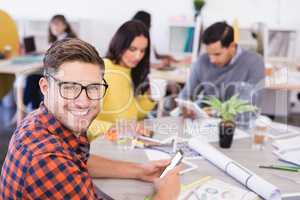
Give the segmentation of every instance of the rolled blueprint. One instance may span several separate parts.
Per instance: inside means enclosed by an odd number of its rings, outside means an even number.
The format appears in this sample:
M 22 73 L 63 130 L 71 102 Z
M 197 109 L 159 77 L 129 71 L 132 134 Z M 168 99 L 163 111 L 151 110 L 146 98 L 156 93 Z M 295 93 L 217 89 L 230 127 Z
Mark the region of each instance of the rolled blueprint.
M 281 194 L 279 189 L 270 183 L 266 181 L 257 175 L 225 155 L 210 144 L 206 142 L 202 142 L 200 138 L 195 137 L 189 140 L 189 146 L 193 149 L 199 153 L 206 159 L 212 163 L 232 177 L 260 196 L 267 200 L 281 200 Z

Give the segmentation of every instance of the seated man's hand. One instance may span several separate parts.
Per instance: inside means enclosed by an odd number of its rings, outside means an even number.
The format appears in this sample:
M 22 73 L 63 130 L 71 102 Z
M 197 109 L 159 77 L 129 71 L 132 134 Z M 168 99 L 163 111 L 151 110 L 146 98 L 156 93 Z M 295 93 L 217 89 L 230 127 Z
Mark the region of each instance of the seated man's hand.
M 154 182 L 155 180 L 159 178 L 159 177 L 162 173 L 165 168 L 170 164 L 170 160 L 157 160 L 159 161 L 154 161 L 144 164 L 142 164 L 140 169 L 137 175 L 137 179 L 144 181 L 150 182 Z
M 213 117 L 217 114 L 215 110 L 211 107 L 206 107 L 202 108 L 203 110 L 204 111 L 209 115 L 207 116 Z
M 153 199 L 154 200 L 176 200 L 178 197 L 180 193 L 180 178 L 179 174 L 180 170 L 180 166 L 176 166 L 173 170 L 170 171 L 162 178 L 157 179 L 155 182 L 156 193 Z
M 166 58 L 165 59 L 161 59 L 161 63 L 162 67 L 169 67 L 171 62 L 171 60 Z
M 181 108 L 183 117 L 185 118 L 196 119 L 196 115 L 195 111 L 192 110 L 186 107 L 182 106 Z

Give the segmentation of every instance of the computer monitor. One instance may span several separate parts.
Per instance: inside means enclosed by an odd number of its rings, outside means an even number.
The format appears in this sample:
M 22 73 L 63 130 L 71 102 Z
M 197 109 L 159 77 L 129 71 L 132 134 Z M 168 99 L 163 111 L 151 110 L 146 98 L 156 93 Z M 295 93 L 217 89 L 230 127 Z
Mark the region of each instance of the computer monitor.
M 23 38 L 23 42 L 24 46 L 25 54 L 31 54 L 36 52 L 36 48 L 34 36 L 28 36 Z

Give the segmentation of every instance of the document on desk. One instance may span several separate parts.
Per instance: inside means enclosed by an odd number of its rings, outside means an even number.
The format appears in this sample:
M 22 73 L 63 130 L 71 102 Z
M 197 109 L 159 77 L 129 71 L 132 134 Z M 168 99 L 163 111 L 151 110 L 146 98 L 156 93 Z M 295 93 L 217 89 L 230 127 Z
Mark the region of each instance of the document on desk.
M 228 157 L 207 142 L 203 142 L 200 138 L 192 138 L 189 142 L 189 146 L 200 153 L 203 157 L 215 165 L 229 175 L 241 183 L 254 192 L 262 197 L 267 200 L 281 200 L 281 194 L 279 189 L 270 183 L 266 181 L 260 177 L 238 163 Z
M 281 151 L 274 151 L 274 152 L 278 157 L 280 160 L 295 164 L 296 165 L 300 166 L 300 147 L 296 149 L 283 150 Z
M 277 150 L 274 150 L 273 153 L 277 155 L 279 159 L 283 160 L 284 161 L 292 163 L 300 166 L 300 136 L 295 136 L 297 137 L 294 137 L 286 139 L 275 140 L 272 144 Z
M 184 133 L 193 137 L 201 137 L 203 141 L 211 142 L 215 142 L 219 141 L 219 125 L 220 119 L 212 118 L 208 118 L 210 119 L 199 119 L 195 120 L 187 119 L 184 122 Z M 234 139 L 240 139 L 250 137 L 250 135 L 246 133 L 246 132 L 239 129 L 236 129 L 234 136 Z
M 203 180 L 198 180 L 200 181 L 196 186 L 189 189 L 185 189 L 185 186 L 182 186 L 182 187 L 179 199 L 182 200 L 197 200 L 201 199 L 206 200 L 255 200 L 261 200 L 256 194 L 252 192 L 229 184 L 218 179 L 208 177 L 205 177 L 206 180 L 202 181 Z
M 300 150 L 300 136 L 296 136 L 298 137 L 294 137 L 286 139 L 275 140 L 272 144 L 274 147 L 281 151 L 293 149 L 297 149 L 298 147 Z
M 300 135 L 299 129 L 298 131 L 297 128 L 286 124 L 276 123 L 278 122 L 273 122 L 271 126 L 271 128 L 268 132 L 268 136 L 273 139 L 279 139 L 281 138 Z

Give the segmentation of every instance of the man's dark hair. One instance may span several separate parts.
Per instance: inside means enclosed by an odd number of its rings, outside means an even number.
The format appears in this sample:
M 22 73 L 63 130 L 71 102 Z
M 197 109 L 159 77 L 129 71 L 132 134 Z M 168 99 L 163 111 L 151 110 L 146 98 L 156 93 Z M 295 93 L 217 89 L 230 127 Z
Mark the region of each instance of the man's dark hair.
M 77 61 L 85 63 L 89 63 L 99 65 L 100 69 L 104 71 L 104 63 L 102 59 L 99 55 L 96 49 L 91 45 L 79 39 L 73 38 L 67 38 L 62 40 L 61 40 L 54 43 L 53 44 L 47 51 L 43 60 L 44 65 L 45 69 L 45 73 L 57 72 L 60 66 L 64 63 L 69 62 L 73 62 Z
M 225 22 L 218 22 L 213 24 L 206 29 L 203 34 L 203 42 L 206 46 L 207 45 L 220 41 L 222 46 L 227 48 L 234 40 L 234 32 L 232 27 Z
M 144 23 L 147 28 L 150 29 L 151 25 L 151 17 L 150 13 L 146 12 L 146 11 L 141 10 L 139 11 L 133 16 L 132 20 L 138 20 Z
M 144 56 L 142 60 L 138 64 L 138 65 L 131 70 L 131 76 L 135 90 L 148 82 L 147 78 L 150 71 L 150 41 L 149 32 L 146 26 L 141 22 L 136 20 L 132 20 L 124 23 L 117 31 L 110 42 L 108 51 L 106 57 L 111 60 L 116 64 L 120 64 L 121 59 L 125 51 L 128 50 L 131 44 L 136 37 L 140 36 L 144 36 L 148 41 L 148 46 L 146 47 Z M 141 90 L 143 94 L 147 88 Z

